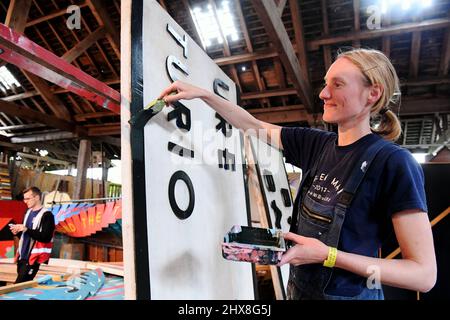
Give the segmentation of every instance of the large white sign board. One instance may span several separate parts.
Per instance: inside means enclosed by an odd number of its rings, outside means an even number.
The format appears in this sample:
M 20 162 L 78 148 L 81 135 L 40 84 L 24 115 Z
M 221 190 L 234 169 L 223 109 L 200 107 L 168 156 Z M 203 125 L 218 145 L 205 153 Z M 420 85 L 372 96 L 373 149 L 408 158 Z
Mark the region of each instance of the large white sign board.
M 269 227 L 279 229 L 285 232 L 289 232 L 293 205 L 293 201 L 282 154 L 280 150 L 253 136 L 249 136 L 251 144 L 259 180 L 263 195 L 265 208 L 268 218 Z M 286 291 L 289 274 L 289 263 L 280 268 L 281 274 L 281 282 L 284 286 L 284 294 Z
M 133 129 L 131 141 L 134 153 L 140 153 L 139 144 L 143 147 L 142 159 L 133 155 L 133 192 L 135 236 L 137 298 L 148 297 L 152 299 L 255 299 L 253 278 L 254 269 L 250 263 L 228 261 L 222 257 L 221 246 L 224 236 L 233 225 L 249 225 L 249 207 L 243 169 L 243 148 L 240 133 L 217 116 L 216 112 L 198 98 L 165 108 L 150 120 L 142 130 Z M 167 13 L 154 1 L 143 1 L 141 14 L 136 7 L 132 10 L 132 57 L 134 85 L 132 99 L 132 115 L 156 98 L 164 88 L 177 79 L 211 90 L 236 103 L 236 86 L 226 75 Z M 133 33 L 140 23 L 143 28 Z M 141 30 L 142 46 L 138 43 Z M 142 88 L 138 86 L 141 77 Z

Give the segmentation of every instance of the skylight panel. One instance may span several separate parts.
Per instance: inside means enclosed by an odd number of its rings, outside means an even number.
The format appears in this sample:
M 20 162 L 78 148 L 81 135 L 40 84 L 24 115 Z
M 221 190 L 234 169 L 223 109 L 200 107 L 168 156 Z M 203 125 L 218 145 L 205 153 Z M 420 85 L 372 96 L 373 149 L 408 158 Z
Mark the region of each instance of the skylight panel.
M 217 8 L 217 13 L 218 21 L 216 18 L 211 4 L 207 4 L 206 8 L 196 7 L 191 10 L 191 15 L 204 48 L 208 47 L 215 43 L 222 44 L 224 40 L 221 34 L 222 33 L 224 37 L 229 37 L 231 41 L 235 41 L 239 39 L 238 34 L 230 8 L 228 1 L 221 1 L 221 8 Z
M 20 83 L 17 80 L 10 72 L 6 67 L 7 66 L 3 66 L 1 67 L 0 68 L 0 80 L 1 84 L 0 89 L 6 94 L 8 94 L 6 90 L 10 90 L 14 87 L 13 86 L 17 87 L 21 87 Z

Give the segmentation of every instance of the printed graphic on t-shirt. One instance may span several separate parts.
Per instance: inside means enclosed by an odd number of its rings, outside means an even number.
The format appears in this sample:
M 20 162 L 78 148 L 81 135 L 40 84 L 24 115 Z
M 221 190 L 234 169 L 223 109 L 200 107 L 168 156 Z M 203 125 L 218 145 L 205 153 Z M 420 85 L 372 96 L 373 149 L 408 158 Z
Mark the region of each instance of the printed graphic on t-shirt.
M 334 200 L 343 190 L 343 186 L 341 182 L 341 178 L 336 176 L 329 173 L 320 173 L 315 175 L 313 183 L 308 191 L 308 195 L 312 198 L 321 202 L 325 204 L 334 204 Z

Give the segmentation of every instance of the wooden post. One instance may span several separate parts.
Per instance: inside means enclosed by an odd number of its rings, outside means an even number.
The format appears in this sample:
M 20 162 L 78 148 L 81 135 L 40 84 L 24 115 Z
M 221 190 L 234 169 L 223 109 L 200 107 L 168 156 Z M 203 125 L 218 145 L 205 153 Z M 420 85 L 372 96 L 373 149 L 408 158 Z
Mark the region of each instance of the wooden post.
M 253 155 L 250 143 L 249 137 L 245 135 L 244 138 L 245 151 L 247 159 L 248 171 L 247 169 L 248 181 L 248 185 L 251 203 L 252 217 L 258 215 L 260 220 L 260 224 L 262 228 L 268 228 L 269 224 L 268 223 L 266 210 L 264 204 L 264 200 L 261 191 L 261 187 L 259 182 L 255 165 L 255 159 Z M 284 300 L 282 285 L 283 285 L 280 280 L 277 267 L 273 265 L 270 265 L 270 271 L 275 294 L 276 300 Z
M 86 177 L 87 169 L 89 165 L 91 153 L 91 141 L 84 139 L 80 140 L 80 144 L 78 156 L 77 167 L 77 175 L 75 179 L 75 184 L 72 199 L 83 199 L 85 194 L 86 186 Z

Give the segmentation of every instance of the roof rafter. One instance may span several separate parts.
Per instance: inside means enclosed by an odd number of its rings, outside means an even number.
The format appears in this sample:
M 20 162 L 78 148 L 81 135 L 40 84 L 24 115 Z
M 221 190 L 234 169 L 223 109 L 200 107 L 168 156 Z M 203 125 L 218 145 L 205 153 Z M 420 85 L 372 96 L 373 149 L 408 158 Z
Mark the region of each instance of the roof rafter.
M 313 113 L 314 109 L 313 100 L 311 94 L 311 90 L 308 86 L 308 84 L 302 76 L 302 71 L 291 42 L 281 19 L 277 14 L 278 10 L 273 0 L 251 0 L 254 9 L 258 15 L 272 43 L 279 53 L 282 62 L 288 75 L 293 83 L 298 94 L 309 113 Z

